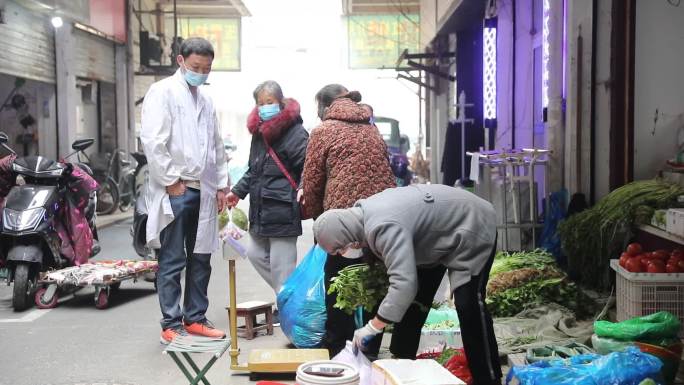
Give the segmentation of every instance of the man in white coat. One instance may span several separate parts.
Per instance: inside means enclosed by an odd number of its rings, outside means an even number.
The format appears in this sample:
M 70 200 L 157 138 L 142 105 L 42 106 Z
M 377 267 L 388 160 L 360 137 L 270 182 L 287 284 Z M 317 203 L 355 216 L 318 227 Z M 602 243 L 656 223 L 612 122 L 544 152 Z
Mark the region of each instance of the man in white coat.
M 208 306 L 207 290 L 211 271 L 210 256 L 218 247 L 217 213 L 225 208 L 228 179 L 225 152 L 214 107 L 210 98 L 198 87 L 206 81 L 215 54 L 209 42 L 200 38 L 190 38 L 182 42 L 177 60 L 179 67 L 175 74 L 152 85 L 144 98 L 141 122 L 141 138 L 149 166 L 149 194 L 145 197 L 149 212 L 146 231 L 148 246 L 158 250 L 157 288 L 162 315 L 161 343 L 168 344 L 178 335 L 188 333 L 216 338 L 225 338 L 225 333 L 213 327 L 205 316 Z M 186 270 L 184 301 L 181 309 L 181 271 Z

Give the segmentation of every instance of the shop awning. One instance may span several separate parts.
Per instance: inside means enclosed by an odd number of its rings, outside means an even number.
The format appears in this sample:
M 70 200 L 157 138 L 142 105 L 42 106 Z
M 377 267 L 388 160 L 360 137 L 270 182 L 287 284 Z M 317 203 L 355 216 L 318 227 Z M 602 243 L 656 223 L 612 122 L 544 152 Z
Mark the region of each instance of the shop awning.
M 400 1 L 394 0 L 342 0 L 343 12 L 345 16 L 354 15 L 379 14 L 397 14 L 401 13 L 408 14 L 415 14 L 420 13 L 420 0 L 404 0 Z
M 450 8 L 437 23 L 437 35 L 445 35 L 467 29 L 478 23 L 482 23 L 484 17 L 487 4 L 490 0 L 456 0 L 451 3 Z
M 241 0 L 176 0 L 177 12 L 179 16 L 200 18 L 203 17 L 221 18 L 236 17 L 242 17 L 251 16 L 248 9 Z M 168 1 L 164 7 L 164 11 L 173 11 L 173 1 Z

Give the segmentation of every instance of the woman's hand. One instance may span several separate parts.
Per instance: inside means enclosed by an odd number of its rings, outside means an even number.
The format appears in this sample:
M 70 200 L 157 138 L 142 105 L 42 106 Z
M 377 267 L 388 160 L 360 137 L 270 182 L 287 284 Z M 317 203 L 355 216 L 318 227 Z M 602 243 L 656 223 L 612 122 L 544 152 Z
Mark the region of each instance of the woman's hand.
M 303 205 L 305 204 L 304 193 L 303 189 L 299 189 L 297 192 L 297 202 Z
M 226 208 L 228 204 L 227 202 L 227 198 L 226 194 L 224 190 L 219 189 L 216 196 L 217 200 L 217 204 L 218 212 L 220 213 Z
M 238 203 L 240 199 L 238 196 L 231 191 L 227 194 L 226 199 L 227 205 L 230 209 L 231 208 L 235 207 Z

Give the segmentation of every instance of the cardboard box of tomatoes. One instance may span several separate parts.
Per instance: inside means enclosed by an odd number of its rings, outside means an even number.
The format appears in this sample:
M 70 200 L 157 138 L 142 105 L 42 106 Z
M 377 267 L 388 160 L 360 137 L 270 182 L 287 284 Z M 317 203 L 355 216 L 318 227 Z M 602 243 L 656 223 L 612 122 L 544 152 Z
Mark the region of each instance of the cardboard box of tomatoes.
M 639 243 L 631 243 L 621 255 L 619 259 L 619 265 L 630 273 L 655 273 L 660 274 L 669 273 L 671 274 L 684 273 L 684 250 L 680 249 L 670 250 L 665 250 L 645 251 Z

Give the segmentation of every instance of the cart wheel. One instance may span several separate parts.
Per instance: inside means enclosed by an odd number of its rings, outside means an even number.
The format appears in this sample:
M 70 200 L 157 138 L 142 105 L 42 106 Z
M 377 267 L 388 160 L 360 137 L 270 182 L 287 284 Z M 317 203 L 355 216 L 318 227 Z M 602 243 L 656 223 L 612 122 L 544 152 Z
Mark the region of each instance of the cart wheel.
M 111 283 L 110 288 L 113 290 L 119 290 L 121 286 L 121 282 L 117 282 L 112 284 Z
M 109 295 L 106 289 L 101 289 L 98 294 L 96 300 L 95 307 L 102 310 L 107 308 L 109 303 Z
M 52 297 L 48 299 L 44 298 L 44 294 L 48 291 L 46 287 L 41 287 L 36 293 L 34 298 L 36 306 L 40 309 L 51 309 L 56 307 L 58 302 L 58 294 L 55 292 Z

